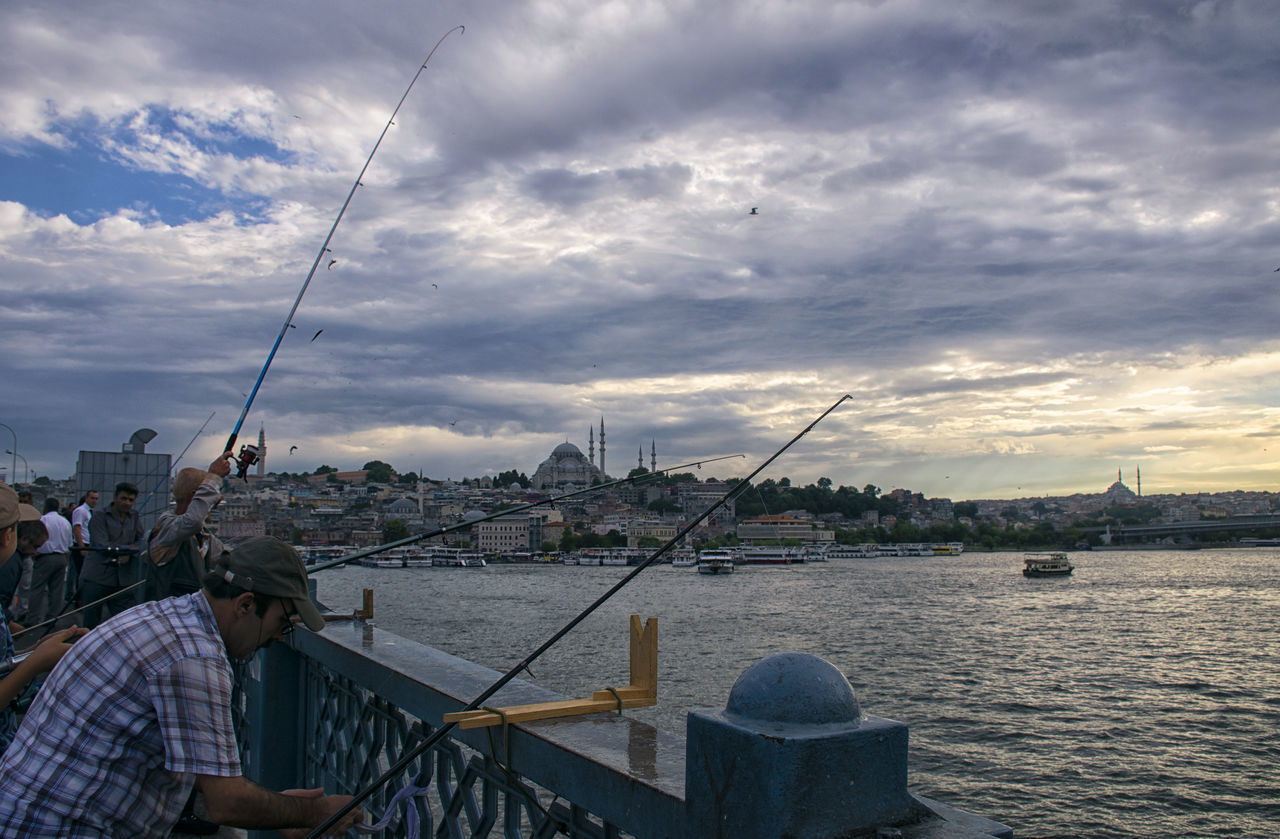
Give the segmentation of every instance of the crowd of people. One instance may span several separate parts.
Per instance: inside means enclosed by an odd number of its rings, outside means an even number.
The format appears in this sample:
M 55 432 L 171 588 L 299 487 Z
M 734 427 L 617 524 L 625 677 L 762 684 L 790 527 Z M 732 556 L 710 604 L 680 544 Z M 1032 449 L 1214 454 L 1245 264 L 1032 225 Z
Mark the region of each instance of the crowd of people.
M 303 836 L 349 804 L 352 798 L 313 790 L 270 791 L 244 779 L 231 717 L 232 660 L 242 660 L 292 632 L 297 622 L 317 632 L 326 624 L 308 594 L 306 567 L 295 549 L 274 537 L 254 538 L 230 550 L 204 527 L 230 469 L 230 451 L 204 469 L 183 469 L 174 477 L 174 506 L 145 534 L 136 510 L 137 486 L 116 484 L 111 502 L 98 510 L 98 492 L 89 492 L 68 510 L 55 498 L 45 499 L 42 512 L 5 483 L 0 488 L 0 594 L 0 818 L 0 837 L 167 837 L 172 831 L 214 833 L 222 826 L 280 830 L 285 836 Z M 326 835 L 341 835 L 362 819 L 358 806 L 337 820 Z M 14 636 L 27 640 L 43 633 L 42 640 L 23 655 L 15 654 Z M 208 819 L 194 814 L 198 793 Z

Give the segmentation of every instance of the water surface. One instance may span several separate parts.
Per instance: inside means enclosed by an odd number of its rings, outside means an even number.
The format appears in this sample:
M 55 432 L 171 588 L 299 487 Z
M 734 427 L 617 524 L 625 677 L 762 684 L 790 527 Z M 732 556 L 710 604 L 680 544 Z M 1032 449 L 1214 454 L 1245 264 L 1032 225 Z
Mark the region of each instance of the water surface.
M 849 676 L 864 711 L 910 725 L 910 780 L 913 791 L 1011 825 L 1019 837 L 1280 837 L 1280 637 L 1280 550 L 1073 552 L 1076 573 L 1069 578 L 1023 579 L 1020 553 L 967 553 L 958 557 L 846 560 L 801 566 L 750 566 L 724 577 L 664 566 L 649 568 L 533 666 L 539 684 L 572 697 L 627 681 L 628 615 L 659 618 L 659 705 L 627 713 L 679 734 L 691 707 L 722 707 L 738 674 L 768 653 L 797 649 L 823 656 Z M 321 599 L 340 612 L 359 606 L 361 588 L 375 589 L 376 623 L 383 628 L 505 672 L 631 568 L 494 565 L 484 569 L 334 569 L 317 573 Z

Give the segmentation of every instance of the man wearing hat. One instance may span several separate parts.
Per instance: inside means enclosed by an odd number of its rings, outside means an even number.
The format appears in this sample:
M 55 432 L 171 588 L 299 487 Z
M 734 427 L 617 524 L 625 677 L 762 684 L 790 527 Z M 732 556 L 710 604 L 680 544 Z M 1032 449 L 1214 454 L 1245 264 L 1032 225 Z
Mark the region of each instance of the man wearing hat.
M 115 616 L 76 643 L 51 674 L 22 723 L 14 743 L 0 761 L 0 835 L 11 837 L 108 836 L 163 838 L 173 828 L 193 786 L 201 791 L 212 821 L 250 829 L 314 828 L 350 801 L 350 796 L 324 796 L 317 790 L 274 793 L 243 778 L 231 717 L 232 670 L 228 659 L 248 659 L 258 649 L 287 636 L 298 619 L 314 632 L 325 624 L 308 595 L 305 566 L 295 550 L 280 540 L 261 536 L 222 556 L 196 593 L 145 603 Z M 362 818 L 357 807 L 331 829 L 339 836 Z
M 21 662 L 15 665 L 13 640 L 6 621 L 0 620 L 0 753 L 7 748 L 17 730 L 17 718 L 11 704 L 35 677 L 50 670 L 70 647 L 70 643 L 87 631 L 73 626 L 49 635 Z M 17 494 L 8 485 L 0 484 L 0 556 L 6 556 L 14 551 L 18 540 L 17 533 L 21 512 Z

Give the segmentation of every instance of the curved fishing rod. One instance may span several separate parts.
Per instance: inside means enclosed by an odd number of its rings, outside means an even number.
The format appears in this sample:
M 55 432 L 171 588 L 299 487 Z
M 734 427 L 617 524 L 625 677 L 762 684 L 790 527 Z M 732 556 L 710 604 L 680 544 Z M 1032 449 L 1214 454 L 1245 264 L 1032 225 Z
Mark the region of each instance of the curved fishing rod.
M 688 524 L 660 548 L 582 611 L 518 664 L 513 667 L 464 707 L 462 711 L 478 710 L 480 706 L 638 575 L 674 546 L 681 539 L 736 494 L 750 485 L 750 481 L 803 437 L 843 402 L 852 399 L 851 394 L 845 394 L 740 482 L 723 495 L 705 511 Z M 443 723 L 429 736 L 394 763 L 379 777 L 358 793 L 351 800 L 308 834 L 306 839 L 316 839 L 393 777 L 404 771 L 412 762 L 439 742 L 457 723 Z
M 545 505 L 553 505 L 557 502 L 628 483 L 637 483 L 658 475 L 708 463 L 734 458 L 746 458 L 744 454 L 738 454 L 704 459 L 606 483 L 598 484 L 584 489 L 502 510 L 479 518 L 471 519 L 367 549 L 329 561 L 309 566 L 307 570 L 308 574 L 349 563 L 372 555 L 458 530 L 468 528 L 475 524 L 514 514 Z
M 371 163 L 402 105 L 438 47 L 454 31 L 465 31 L 465 26 L 458 25 L 446 32 L 435 45 L 419 67 L 392 113 L 353 184 L 322 244 L 272 347 L 223 450 L 233 451 L 239 433 L 270 366 L 290 326 L 298 308 L 337 229 L 358 187 L 362 186 L 361 180 Z M 237 476 L 245 479 L 249 467 L 258 459 L 257 447 L 246 445 L 237 458 L 239 466 Z

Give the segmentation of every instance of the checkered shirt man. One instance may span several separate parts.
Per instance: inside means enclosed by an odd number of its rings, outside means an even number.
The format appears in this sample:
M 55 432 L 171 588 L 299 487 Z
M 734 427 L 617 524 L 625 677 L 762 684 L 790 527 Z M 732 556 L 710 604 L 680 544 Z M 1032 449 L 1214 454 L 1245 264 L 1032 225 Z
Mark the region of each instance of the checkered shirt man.
M 187 596 L 148 603 L 117 616 L 80 640 L 65 656 L 44 685 L 0 763 L 0 835 L 7 837 L 164 837 L 179 816 L 197 775 L 234 776 L 242 775 L 231 717 L 232 673 L 224 643 L 204 592 Z

